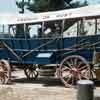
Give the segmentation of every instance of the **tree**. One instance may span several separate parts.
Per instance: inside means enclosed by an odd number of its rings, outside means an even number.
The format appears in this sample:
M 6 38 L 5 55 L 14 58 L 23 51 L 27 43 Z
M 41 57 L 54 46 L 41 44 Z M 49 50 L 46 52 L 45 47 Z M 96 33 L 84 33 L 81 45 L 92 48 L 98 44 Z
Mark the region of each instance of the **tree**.
M 48 11 L 48 0 L 28 0 L 26 3 L 25 0 L 22 1 L 18 2 L 20 1 L 16 1 L 16 4 L 18 8 L 23 9 L 24 7 L 25 5 L 26 7 L 26 9 L 30 10 L 28 11 L 37 12 L 41 12 Z M 24 2 L 23 3 L 23 1 L 24 1 Z
M 57 10 L 65 9 L 66 6 L 64 0 L 48 0 L 48 11 L 52 11 Z
M 28 11 L 37 12 L 41 12 L 50 11 L 54 11 L 63 9 L 74 8 L 82 6 L 88 5 L 88 4 L 87 0 L 84 0 L 84 3 L 80 3 L 79 1 L 73 2 L 73 0 L 28 0 L 28 2 L 27 2 L 23 0 L 23 1 L 18 2 L 17 0 L 16 3 L 17 7 L 21 9 L 25 7 L 23 6 L 27 6 L 26 9 L 30 10 Z
M 28 3 L 27 8 L 29 10 L 33 12 L 43 12 L 48 11 L 48 0 L 34 0 L 34 2 L 32 3 Z

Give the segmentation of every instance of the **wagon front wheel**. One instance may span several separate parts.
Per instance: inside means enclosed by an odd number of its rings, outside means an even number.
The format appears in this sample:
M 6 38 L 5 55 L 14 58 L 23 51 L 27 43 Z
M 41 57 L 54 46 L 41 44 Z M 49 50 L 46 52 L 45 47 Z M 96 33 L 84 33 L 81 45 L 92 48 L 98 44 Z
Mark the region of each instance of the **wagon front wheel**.
M 0 84 L 6 84 L 10 82 L 11 78 L 11 69 L 8 61 L 3 59 L 1 60 L 0 61 Z
M 36 79 L 38 76 L 37 66 L 35 65 L 27 65 L 29 66 L 25 67 L 24 72 L 27 78 L 30 79 Z
M 90 79 L 91 75 L 90 76 L 91 72 L 90 65 L 88 63 L 83 57 L 76 55 L 71 55 L 73 56 L 69 56 L 64 59 L 61 63 L 59 69 L 59 76 L 62 82 L 64 83 L 65 87 L 74 87 L 72 86 L 76 85 L 77 81 L 79 80 L 86 79 Z

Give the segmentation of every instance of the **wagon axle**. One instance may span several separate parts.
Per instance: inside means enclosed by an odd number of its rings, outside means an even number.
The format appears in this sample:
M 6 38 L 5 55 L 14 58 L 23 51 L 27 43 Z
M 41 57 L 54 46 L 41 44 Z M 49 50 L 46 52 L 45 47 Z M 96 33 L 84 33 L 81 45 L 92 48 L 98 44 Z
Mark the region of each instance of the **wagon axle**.
M 71 74 L 75 77 L 76 77 L 80 74 L 80 70 L 79 72 L 77 68 L 73 68 L 70 70 L 70 74 Z

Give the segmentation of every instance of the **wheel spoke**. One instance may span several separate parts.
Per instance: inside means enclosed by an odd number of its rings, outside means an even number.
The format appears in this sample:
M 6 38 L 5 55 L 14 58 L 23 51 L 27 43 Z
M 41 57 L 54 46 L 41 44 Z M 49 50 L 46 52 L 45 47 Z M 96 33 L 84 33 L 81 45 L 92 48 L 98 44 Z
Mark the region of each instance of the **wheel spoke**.
M 80 74 L 78 76 L 79 81 L 80 80 L 82 80 L 82 78 Z
M 91 70 L 86 70 L 84 74 L 88 77 L 89 80 L 91 75 Z
M 9 62 L 3 59 L 1 60 L 0 61 L 0 79 L 2 84 L 7 84 L 11 77 L 11 71 L 10 67 Z
M 32 77 L 30 78 L 33 78 L 35 76 L 32 72 Z
M 29 76 L 30 72 L 29 69 L 26 69 L 26 72 Z
M 34 79 L 36 75 L 36 74 L 34 71 L 33 76 Z
M 31 73 L 31 78 L 34 78 L 35 76 L 34 72 Z
M 0 77 L 0 83 L 3 84 L 4 84 L 5 80 L 5 79 Z
M 90 72 L 90 79 L 94 79 L 92 78 L 96 77 L 95 73 L 92 69 Z
M 7 74 L 4 74 L 5 77 L 8 78 Z
M 83 78 L 87 79 L 89 78 L 84 75 L 85 74 L 80 73 L 80 76 Z
M 35 66 L 36 67 L 35 65 L 28 65 L 30 66 L 25 69 L 24 68 L 24 72 L 27 77 L 27 78 L 32 79 L 36 79 L 38 75 L 38 71 L 37 73 Z
M 62 71 L 69 71 L 71 69 L 67 67 L 64 68 L 62 68 Z
M 75 58 L 74 61 L 74 67 L 77 67 L 77 60 L 79 60 Z
M 34 78 L 35 76 L 34 72 L 31 72 L 31 78 Z
M 37 76 L 38 75 L 37 71 L 34 71 L 34 75 Z
M 70 78 L 69 76 L 68 79 L 67 79 L 65 84 L 66 84 L 67 87 L 73 87 L 74 83 L 74 78 L 71 74 Z
M 31 73 L 29 70 L 27 74 L 28 74 L 28 77 L 30 77 Z
M 66 83 L 69 84 L 69 82 L 71 79 L 71 77 L 67 77 L 67 79 Z
M 81 71 L 87 68 L 87 66 L 85 65 L 77 70 Z
M 30 71 L 30 75 L 29 73 L 30 78 L 32 78 L 33 72 Z
M 71 65 L 74 65 L 73 59 L 70 59 Z
M 69 61 L 66 61 L 66 64 L 70 67 L 68 68 L 72 68 L 72 63 L 71 65 Z
M 80 68 L 82 66 L 83 62 L 82 61 L 78 63 L 80 64 L 77 65 L 77 68 Z
M 73 79 L 71 81 L 71 85 L 74 85 L 75 79 L 75 77 L 73 75 L 71 79 Z
M 67 78 L 71 76 L 71 74 L 69 73 L 66 75 L 62 75 L 62 77 L 66 79 Z

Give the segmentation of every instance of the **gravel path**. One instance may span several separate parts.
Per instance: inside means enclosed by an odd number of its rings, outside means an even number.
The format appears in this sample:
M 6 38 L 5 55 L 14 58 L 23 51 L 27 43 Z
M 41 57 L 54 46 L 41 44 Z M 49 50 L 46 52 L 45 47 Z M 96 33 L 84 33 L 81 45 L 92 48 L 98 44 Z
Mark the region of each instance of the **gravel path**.
M 11 85 L 0 85 L 0 100 L 76 100 L 77 94 L 77 90 L 75 89 L 65 88 L 62 84 L 59 79 L 49 78 L 38 78 L 37 80 L 33 81 L 28 81 L 25 76 L 23 72 L 24 71 L 16 71 L 18 72 L 13 72 L 12 77 L 13 75 L 13 84 Z M 96 88 L 95 90 L 95 94 L 100 94 L 100 88 Z
M 23 87 L 25 88 L 18 86 L 19 87 L 15 86 L 1 86 L 0 91 L 0 100 L 75 100 L 76 96 L 76 90 L 74 89 L 62 89 L 60 88 L 61 89 L 53 88 L 29 88 L 25 87 L 27 88 Z

